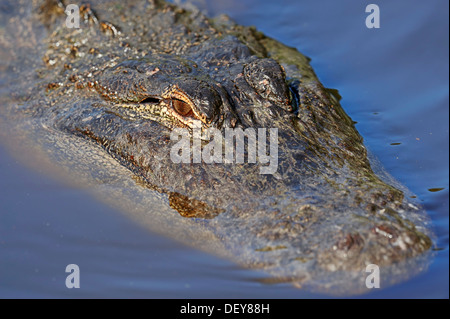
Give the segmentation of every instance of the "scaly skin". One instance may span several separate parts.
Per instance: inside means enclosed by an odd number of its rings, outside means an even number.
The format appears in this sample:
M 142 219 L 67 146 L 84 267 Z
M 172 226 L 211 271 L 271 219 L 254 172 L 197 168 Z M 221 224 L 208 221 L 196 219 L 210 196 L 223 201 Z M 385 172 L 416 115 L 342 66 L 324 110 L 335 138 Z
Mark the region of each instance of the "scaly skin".
M 275 281 L 290 281 L 300 286 L 330 291 L 363 292 L 366 264 L 378 264 L 392 283 L 420 270 L 419 260 L 431 247 L 430 232 L 426 227 L 427 219 L 422 209 L 409 201 L 402 190 L 383 181 L 373 172 L 361 137 L 339 104 L 339 95 L 321 85 L 305 57 L 299 52 L 263 35 L 254 29 L 237 25 L 224 16 L 212 19 L 157 0 L 151 1 L 101 1 L 82 8 L 81 29 L 67 29 L 64 24 L 65 18 L 55 1 L 46 1 L 44 7 L 33 6 L 34 24 L 45 23 L 49 36 L 39 42 L 36 51 L 43 54 L 41 66 L 34 63 L 30 77 L 35 85 L 31 92 L 23 92 L 23 105 L 9 110 L 9 118 L 40 118 L 45 127 L 75 135 L 99 145 L 111 156 L 137 176 L 139 184 L 164 195 L 170 206 L 180 214 L 170 218 L 190 218 L 215 235 L 235 261 L 247 266 L 263 268 L 273 275 Z M 260 164 L 176 164 L 170 160 L 170 132 L 177 127 L 193 128 L 193 120 L 199 120 L 203 128 L 278 128 L 278 171 L 272 175 L 259 174 Z

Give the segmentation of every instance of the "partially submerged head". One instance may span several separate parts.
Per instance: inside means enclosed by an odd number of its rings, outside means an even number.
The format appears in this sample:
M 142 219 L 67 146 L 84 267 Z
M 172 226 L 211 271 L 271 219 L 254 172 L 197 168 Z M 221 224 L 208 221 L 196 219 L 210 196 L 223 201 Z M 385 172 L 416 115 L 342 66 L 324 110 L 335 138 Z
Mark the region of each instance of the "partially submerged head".
M 249 114 L 256 108 L 278 108 L 283 110 L 292 111 L 292 92 L 289 88 L 283 67 L 273 59 L 265 58 L 257 58 L 249 53 L 241 60 L 232 57 L 233 53 L 233 47 L 229 47 L 230 52 L 221 52 L 221 60 L 216 62 L 214 67 L 201 60 L 202 55 L 195 52 L 182 58 L 176 56 L 151 54 L 137 60 L 127 60 L 102 71 L 97 80 L 91 84 L 101 95 L 105 99 L 114 105 L 130 108 L 155 115 L 154 120 L 158 122 L 158 116 L 164 117 L 163 125 L 169 119 L 175 126 L 192 128 L 194 120 L 199 120 L 204 127 L 233 127 L 237 125 L 256 126 L 258 121 L 254 118 L 249 119 Z

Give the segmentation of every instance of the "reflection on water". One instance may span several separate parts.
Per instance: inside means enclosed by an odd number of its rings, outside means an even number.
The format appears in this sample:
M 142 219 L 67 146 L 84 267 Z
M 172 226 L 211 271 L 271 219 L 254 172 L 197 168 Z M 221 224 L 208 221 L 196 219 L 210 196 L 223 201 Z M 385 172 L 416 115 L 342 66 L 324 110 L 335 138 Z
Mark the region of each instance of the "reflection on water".
M 381 29 L 371 31 L 365 27 L 365 5 L 352 1 L 287 1 L 234 0 L 206 2 L 206 10 L 211 14 L 228 13 L 241 24 L 252 25 L 272 37 L 298 49 L 312 58 L 312 64 L 323 84 L 338 89 L 343 98 L 342 105 L 355 122 L 369 147 L 393 175 L 417 194 L 433 220 L 437 236 L 436 247 L 439 251 L 428 272 L 405 283 L 367 295 L 371 297 L 448 297 L 448 2 L 377 1 L 381 11 Z M 312 297 L 317 296 L 282 284 L 268 285 L 259 273 L 240 269 L 228 262 L 191 249 L 147 232 L 125 217 L 91 198 L 86 191 L 62 185 L 40 174 L 24 169 L 0 147 L 0 297 L 117 296 L 142 297 Z M 80 266 L 83 278 L 80 291 L 68 291 L 64 286 L 66 264 L 77 262 Z M 12 10 L 1 6 L 0 10 Z

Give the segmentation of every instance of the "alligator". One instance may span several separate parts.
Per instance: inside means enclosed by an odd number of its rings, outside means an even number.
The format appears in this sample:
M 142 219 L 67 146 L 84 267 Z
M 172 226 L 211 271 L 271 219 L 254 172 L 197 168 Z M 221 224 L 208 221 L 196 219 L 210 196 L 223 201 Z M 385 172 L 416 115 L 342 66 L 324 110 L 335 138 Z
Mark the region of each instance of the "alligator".
M 79 28 L 68 28 L 70 13 L 62 1 L 46 0 L 7 5 L 0 41 L 2 45 L 2 84 L 3 88 L 1 118 L 3 131 L 7 125 L 13 133 L 7 136 L 27 134 L 27 147 L 33 149 L 37 147 L 61 165 L 71 166 L 71 179 L 87 178 L 111 197 L 116 206 L 127 202 L 127 211 L 141 211 L 141 220 L 186 243 L 230 258 L 242 266 L 267 271 L 271 282 L 288 282 L 302 288 L 328 292 L 347 293 L 366 293 L 366 266 L 374 264 L 380 267 L 384 286 L 404 280 L 423 270 L 430 259 L 433 236 L 426 213 L 409 192 L 380 168 L 367 150 L 353 122 L 340 105 L 340 96 L 337 90 L 325 88 L 319 81 L 306 56 L 250 27 L 238 25 L 225 15 L 209 18 L 199 10 L 184 8 L 161 0 L 105 1 L 78 4 Z M 188 141 L 194 143 L 196 133 L 201 135 L 200 144 L 204 148 L 210 130 L 244 132 L 248 129 L 276 129 L 277 162 L 275 172 L 261 175 L 262 162 L 175 162 L 170 155 L 176 142 L 173 137 L 173 132 L 183 132 Z M 249 135 L 235 134 L 235 144 L 251 140 Z M 249 160 L 251 153 L 249 147 L 244 152 L 244 158 Z

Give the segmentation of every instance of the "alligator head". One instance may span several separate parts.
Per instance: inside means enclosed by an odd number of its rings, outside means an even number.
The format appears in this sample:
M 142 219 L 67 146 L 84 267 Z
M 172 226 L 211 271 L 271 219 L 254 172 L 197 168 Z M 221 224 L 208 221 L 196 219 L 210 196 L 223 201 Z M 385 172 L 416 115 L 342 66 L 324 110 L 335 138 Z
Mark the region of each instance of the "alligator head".
M 260 122 L 254 115 L 267 116 L 269 112 L 260 112 L 256 110 L 265 108 L 275 112 L 292 111 L 298 97 L 294 86 L 289 88 L 283 67 L 271 58 L 258 58 L 234 36 L 228 37 L 205 42 L 188 50 L 183 56 L 153 53 L 136 60 L 127 60 L 99 72 L 94 82 L 89 82 L 89 86 L 94 88 L 107 100 L 111 101 L 115 106 L 129 108 L 170 128 L 177 127 L 193 128 L 195 120 L 200 121 L 203 128 L 213 127 L 217 128 L 254 127 L 271 121 L 267 119 Z
M 128 5 L 125 11 L 116 7 L 98 5 L 98 12 L 116 24 L 114 34 L 108 35 L 98 29 L 91 19 L 87 19 L 83 29 L 69 33 L 60 25 L 48 41 L 49 49 L 43 61 L 53 61 L 44 77 L 53 79 L 59 86 L 50 86 L 47 95 L 50 106 L 41 111 L 60 129 L 95 141 L 121 163 L 132 171 L 149 187 L 167 195 L 170 205 L 185 218 L 197 218 L 220 238 L 240 263 L 265 268 L 279 278 L 319 286 L 326 277 L 325 287 L 337 286 L 345 277 L 349 281 L 341 285 L 363 287 L 365 266 L 372 263 L 387 268 L 392 276 L 404 273 L 408 261 L 428 251 L 431 245 L 422 209 L 409 201 L 402 191 L 380 179 L 372 170 L 363 141 L 350 119 L 341 108 L 337 92 L 324 88 L 317 79 L 304 55 L 249 28 L 236 25 L 223 16 L 211 21 L 198 12 L 190 12 L 159 1 Z M 225 134 L 226 130 L 273 128 L 277 131 L 277 168 L 273 174 L 260 174 L 261 162 L 238 163 L 174 162 L 170 156 L 174 143 L 170 135 L 178 128 L 185 128 L 190 142 L 197 122 L 203 131 L 213 128 Z M 235 139 L 245 139 L 250 137 L 245 134 Z

